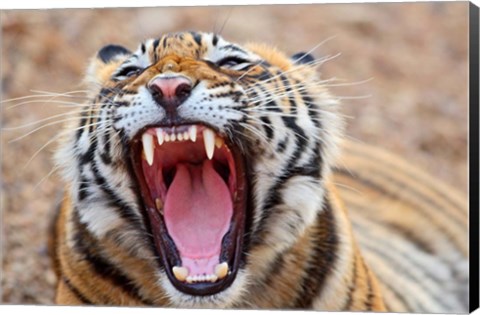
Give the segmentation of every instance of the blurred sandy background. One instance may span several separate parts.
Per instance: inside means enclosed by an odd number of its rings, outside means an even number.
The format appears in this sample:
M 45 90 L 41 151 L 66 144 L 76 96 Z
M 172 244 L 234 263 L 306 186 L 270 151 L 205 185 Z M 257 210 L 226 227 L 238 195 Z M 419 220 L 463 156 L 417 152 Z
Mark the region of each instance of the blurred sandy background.
M 468 3 L 445 3 L 373 4 L 353 4 L 233 7 L 57 10 L 15 11 L 1 12 L 2 41 L 1 56 L 3 100 L 30 95 L 32 90 L 66 92 L 81 89 L 80 82 L 89 57 L 105 44 L 116 43 L 135 49 L 139 41 L 171 31 L 188 30 L 218 31 L 225 22 L 222 35 L 229 40 L 237 42 L 256 41 L 270 43 L 291 54 L 308 50 L 329 37 L 337 36 L 314 51 L 315 57 L 342 54 L 319 68 L 323 78 L 335 77 L 353 85 L 334 87 L 331 92 L 344 98 L 342 111 L 348 116 L 348 136 L 384 147 L 396 152 L 465 192 L 467 188 L 467 106 L 468 61 L 467 32 Z M 18 141 L 10 142 L 38 128 L 41 124 L 12 131 L 2 130 L 2 163 L 1 204 L 3 211 L 2 244 L 2 299 L 4 303 L 28 304 L 33 303 L 47 304 L 53 301 L 55 277 L 51 270 L 46 248 L 47 227 L 62 186 L 56 175 L 47 176 L 52 169 L 51 155 L 54 145 L 45 146 L 28 164 L 33 155 L 58 133 L 60 124 L 41 129 Z M 31 103 L 8 108 L 18 102 L 2 103 L 1 128 L 17 127 L 66 112 L 68 108 L 48 103 Z

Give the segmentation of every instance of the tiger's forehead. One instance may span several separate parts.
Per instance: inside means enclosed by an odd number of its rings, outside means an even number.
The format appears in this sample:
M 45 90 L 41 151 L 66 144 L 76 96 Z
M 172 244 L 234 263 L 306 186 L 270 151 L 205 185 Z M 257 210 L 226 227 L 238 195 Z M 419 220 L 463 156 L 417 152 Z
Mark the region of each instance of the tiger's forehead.
M 176 33 L 169 33 L 164 35 L 159 38 L 147 41 L 145 49 L 147 52 L 150 59 L 155 61 L 169 55 L 174 55 L 180 57 L 188 57 L 198 59 L 202 58 L 207 52 L 210 45 L 207 41 L 210 37 L 216 37 L 215 35 L 190 32 L 180 32 Z M 212 40 L 213 44 L 216 40 Z

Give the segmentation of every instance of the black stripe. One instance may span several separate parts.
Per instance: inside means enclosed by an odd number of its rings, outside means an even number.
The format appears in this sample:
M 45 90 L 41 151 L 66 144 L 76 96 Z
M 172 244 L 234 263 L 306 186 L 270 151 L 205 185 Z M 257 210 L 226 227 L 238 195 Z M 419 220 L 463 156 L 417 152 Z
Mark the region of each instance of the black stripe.
M 133 280 L 128 277 L 121 269 L 116 266 L 105 257 L 99 244 L 97 239 L 90 233 L 86 224 L 80 222 L 77 209 L 74 210 L 73 217 L 73 223 L 75 228 L 75 232 L 73 238 L 75 250 L 83 255 L 84 258 L 99 276 L 108 281 L 113 283 L 115 286 L 120 288 L 129 295 L 149 305 L 153 304 L 152 302 L 142 297 L 140 290 L 135 284 Z
M 269 268 L 267 273 L 263 275 L 262 279 L 263 281 L 263 286 L 269 288 L 267 287 L 271 287 L 272 283 L 280 273 L 285 263 L 285 259 L 288 255 L 290 248 L 289 248 L 277 254 L 274 259 Z
M 190 32 L 190 33 L 192 36 L 194 40 L 197 44 L 199 46 L 201 46 L 202 42 L 201 43 L 202 37 L 199 33 L 195 32 Z
M 94 137 L 91 142 L 89 148 L 88 148 L 86 153 L 79 156 L 78 159 L 80 169 L 83 165 L 84 165 L 93 161 L 94 157 L 94 153 L 96 149 L 97 145 L 97 142 L 95 137 Z
M 296 308 L 306 309 L 310 309 L 315 298 L 320 296 L 325 284 L 326 277 L 331 274 L 337 261 L 338 239 L 333 212 L 328 198 L 325 198 L 323 209 L 319 213 L 317 217 L 318 234 L 313 246 L 310 258 L 310 267 L 305 271 L 305 275 L 302 280 L 301 291 L 298 295 L 294 304 Z
M 87 198 L 90 194 L 90 193 L 88 190 L 87 178 L 83 176 L 80 176 L 80 183 L 79 187 L 78 196 L 79 201 L 82 201 Z
M 129 106 L 130 104 L 130 102 L 124 101 L 115 101 L 113 104 L 113 106 L 118 107 L 125 106 Z M 124 90 L 125 94 L 130 94 L 130 92 L 126 91 L 125 92 Z M 135 94 L 138 92 L 136 91 L 133 93 L 131 94 Z
M 122 91 L 123 95 L 133 95 L 138 93 L 138 90 L 133 90 L 123 89 Z M 127 105 L 130 103 L 128 102 L 120 102 L 116 101 L 118 102 L 114 102 L 114 105 L 118 106 L 119 105 Z M 124 104 L 121 104 L 122 103 Z
M 214 46 L 216 46 L 218 42 L 218 36 L 215 34 L 214 33 L 212 40 L 213 47 Z
M 94 155 L 97 148 L 97 139 L 94 137 L 86 154 L 82 155 L 79 160 L 80 166 L 87 163 L 91 163 L 91 169 L 94 176 L 95 182 L 100 189 L 106 194 L 109 199 L 109 206 L 115 207 L 122 218 L 123 218 L 138 229 L 142 229 L 140 223 L 141 219 L 136 215 L 132 208 L 125 203 L 121 197 L 117 195 L 115 191 L 109 187 L 106 179 L 101 175 L 95 160 Z
M 167 48 L 168 40 L 168 38 L 170 37 L 166 36 L 162 38 L 161 44 L 164 50 L 165 49 Z
M 86 112 L 82 112 L 80 122 L 78 128 L 76 132 L 76 139 L 77 145 L 81 136 L 84 131 L 85 128 L 84 127 L 87 121 Z
M 141 50 L 142 54 L 145 54 L 146 50 L 145 42 L 144 44 L 142 41 L 141 46 Z
M 313 154 L 308 162 L 300 166 L 300 167 L 304 169 L 303 174 L 306 175 L 311 176 L 317 179 L 320 179 L 322 175 L 321 174 L 323 162 L 322 148 L 318 139 L 315 143 L 315 146 Z
M 62 277 L 62 280 L 64 283 L 68 288 L 75 296 L 77 298 L 84 304 L 88 305 L 92 305 L 95 303 L 93 303 L 81 293 L 79 291 L 64 274 Z
M 361 262 L 366 274 L 367 282 L 367 288 L 368 286 L 367 294 L 365 302 L 365 310 L 369 310 L 368 311 L 372 310 L 373 304 L 373 299 L 374 295 L 372 289 L 372 284 L 370 275 L 369 270 L 365 263 L 364 259 L 362 259 Z
M 141 230 L 142 226 L 141 224 L 142 220 L 133 210 L 121 197 L 117 195 L 115 191 L 110 188 L 106 180 L 100 173 L 94 160 L 91 166 L 92 172 L 94 176 L 95 182 L 100 189 L 106 194 L 109 200 L 108 205 L 115 208 L 119 215 L 124 219 L 136 229 Z
M 113 94 L 115 92 L 119 92 L 120 89 L 116 88 L 102 88 L 99 93 L 97 97 L 98 97 L 98 100 L 95 102 L 100 102 L 102 99 L 107 98 Z
M 102 143 L 103 141 L 103 152 L 100 152 L 100 156 L 103 162 L 107 165 L 111 164 L 112 163 L 111 152 L 110 153 L 111 147 L 111 141 L 113 136 L 112 131 L 112 129 L 109 129 L 107 133 L 107 131 L 103 132 Z
M 158 38 L 154 40 L 152 44 L 152 49 L 154 62 L 155 64 L 158 59 L 157 49 L 159 45 L 160 39 L 159 40 Z M 165 40 L 165 38 L 161 38 L 164 40 Z
M 264 130 L 269 141 L 273 140 L 274 132 L 272 125 L 272 124 L 269 118 L 265 116 L 263 116 L 259 119 L 263 122 L 262 126 Z
M 319 129 L 323 128 L 322 127 L 319 116 L 319 113 L 315 110 L 316 108 L 315 104 L 312 98 L 306 94 L 306 92 L 303 85 L 299 88 L 299 89 L 302 99 L 306 106 L 307 106 L 309 115 L 313 122 L 315 126 Z
M 281 74 L 280 73 L 280 78 L 282 83 L 284 86 L 287 93 L 289 103 L 290 103 L 291 110 L 291 114 L 296 114 L 297 112 L 297 105 L 294 98 L 292 98 L 293 96 L 292 89 L 290 83 L 288 79 L 285 75 Z
M 247 52 L 239 47 L 232 44 L 228 44 L 230 45 L 227 45 L 219 48 L 222 50 L 228 50 L 240 52 L 246 54 L 247 54 Z
M 264 60 L 261 61 L 257 64 L 264 66 L 262 67 L 266 67 L 268 68 L 272 66 L 268 61 Z
M 157 38 L 157 39 L 154 40 L 152 44 L 153 50 L 155 53 L 156 55 L 156 51 L 159 45 L 160 41 L 161 40 Z
M 89 134 L 92 134 L 95 128 L 97 118 L 95 118 L 96 114 L 94 111 L 94 108 L 92 107 L 90 112 L 90 116 L 88 118 L 88 130 Z
M 302 175 L 309 175 L 310 171 L 294 166 L 307 145 L 307 141 L 303 131 L 296 123 L 293 117 L 282 117 L 282 119 L 289 128 L 295 131 L 296 145 L 297 146 L 294 152 L 290 158 L 284 171 L 277 179 L 275 184 L 268 191 L 265 203 L 261 212 L 256 234 L 252 239 L 254 245 L 260 243 L 263 237 L 264 229 L 270 216 L 275 206 L 282 202 L 281 189 L 290 178 Z
M 270 99 L 265 105 L 267 109 L 267 111 L 282 113 L 282 111 L 275 101 L 275 95 L 272 95 L 272 94 L 269 90 L 264 88 L 261 84 L 256 83 L 255 85 L 254 83 L 254 88 L 258 88 L 265 96 L 266 99 Z M 250 98 L 257 98 L 260 96 L 253 89 Z M 263 105 L 263 104 L 264 103 L 260 104 Z
M 278 153 L 282 153 L 284 152 L 286 148 L 290 138 L 287 135 L 284 139 L 278 142 L 276 149 Z
M 356 291 L 357 281 L 357 262 L 358 256 L 355 252 L 353 258 L 354 258 L 352 270 L 352 282 L 349 286 L 349 289 L 347 295 L 347 300 L 345 304 L 342 308 L 343 311 L 349 311 L 352 305 L 354 292 Z
M 297 147 L 293 156 L 290 160 L 290 162 L 294 162 L 295 163 L 308 144 L 307 142 L 308 140 L 306 135 L 304 131 L 301 127 L 297 125 L 295 117 L 288 117 L 282 116 L 284 117 L 281 117 L 286 127 L 290 129 L 294 132 L 295 140 Z
M 253 80 L 252 83 L 258 83 L 258 81 L 264 81 L 268 80 L 272 78 L 272 75 L 269 70 L 265 69 L 261 72 L 262 73 L 256 74 L 249 73 L 243 77 L 243 80 L 249 81 L 250 79 Z

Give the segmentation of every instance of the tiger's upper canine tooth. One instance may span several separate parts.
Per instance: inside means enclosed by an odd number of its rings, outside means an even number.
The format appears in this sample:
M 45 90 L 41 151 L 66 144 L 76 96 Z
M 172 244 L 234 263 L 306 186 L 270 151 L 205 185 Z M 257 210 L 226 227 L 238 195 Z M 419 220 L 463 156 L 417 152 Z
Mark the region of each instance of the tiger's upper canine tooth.
M 185 267 L 174 266 L 172 269 L 172 271 L 176 279 L 180 281 L 185 281 L 187 278 L 189 274 L 189 272 L 187 268 Z
M 164 138 L 163 131 L 159 128 L 156 129 L 157 140 L 159 145 L 162 145 L 164 141 Z
M 219 278 L 217 279 L 221 279 L 223 278 L 227 275 L 228 271 L 228 263 L 226 262 L 224 262 L 215 266 L 215 275 Z
M 143 147 L 145 155 L 147 162 L 150 166 L 153 164 L 154 153 L 153 150 L 154 149 L 153 144 L 153 136 L 149 134 L 146 133 L 142 135 L 142 139 Z
M 208 159 L 210 159 L 211 160 L 213 156 L 215 147 L 215 134 L 212 130 L 208 129 L 204 129 L 203 132 L 204 144 L 206 152 Z
M 190 138 L 190 139 L 192 142 L 196 142 L 197 131 L 197 127 L 195 126 L 191 126 L 191 128 L 190 126 L 188 130 Z

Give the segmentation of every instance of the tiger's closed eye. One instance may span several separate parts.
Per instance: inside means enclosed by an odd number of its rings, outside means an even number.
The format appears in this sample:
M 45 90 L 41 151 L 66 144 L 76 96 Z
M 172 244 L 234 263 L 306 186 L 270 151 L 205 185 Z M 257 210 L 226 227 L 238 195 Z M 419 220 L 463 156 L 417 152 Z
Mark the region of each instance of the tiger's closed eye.
M 228 56 L 216 62 L 217 66 L 222 67 L 232 67 L 241 64 L 245 63 L 249 63 L 249 61 L 240 57 L 234 56 Z
M 119 71 L 116 75 L 116 77 L 128 77 L 126 78 L 136 75 L 137 75 L 143 70 L 139 67 L 135 66 L 129 66 Z

